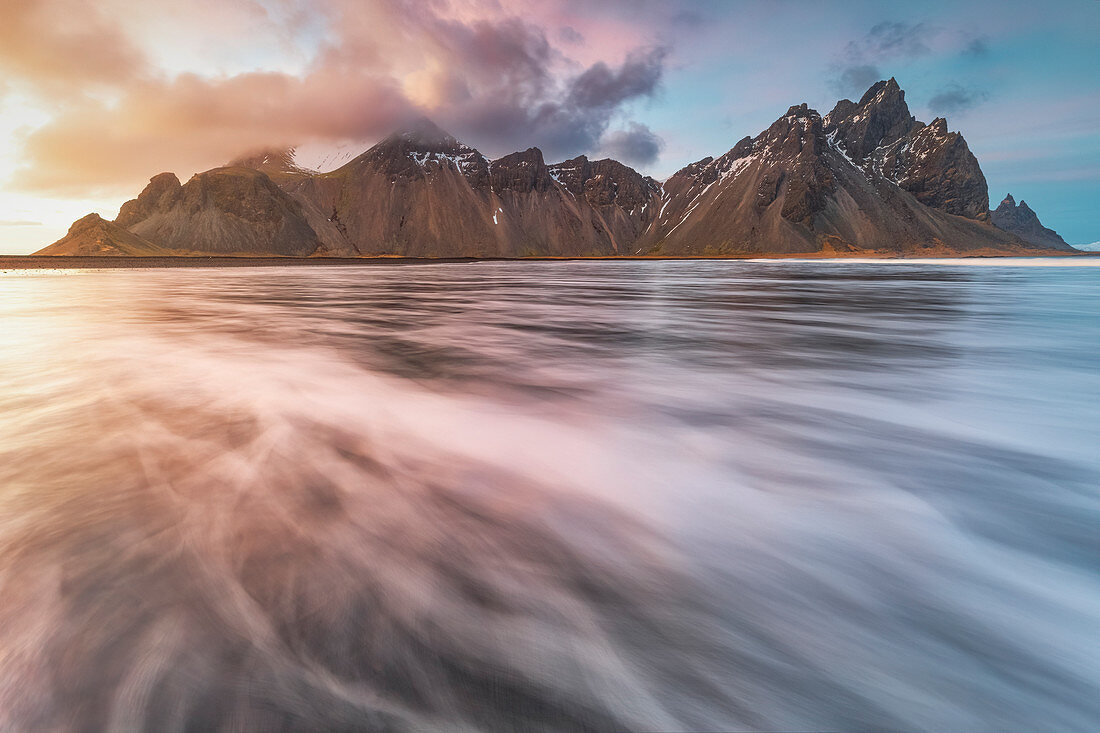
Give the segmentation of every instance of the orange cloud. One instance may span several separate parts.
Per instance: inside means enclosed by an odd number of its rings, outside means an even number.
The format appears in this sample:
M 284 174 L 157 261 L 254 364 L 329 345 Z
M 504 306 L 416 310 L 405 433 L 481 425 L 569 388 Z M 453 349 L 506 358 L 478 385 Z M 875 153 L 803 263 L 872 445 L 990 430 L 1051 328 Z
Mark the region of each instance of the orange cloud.
M 162 169 L 186 174 L 216 165 L 257 146 L 378 139 L 412 114 L 427 114 L 462 137 L 498 153 L 537 143 L 552 157 L 595 151 L 613 116 L 629 101 L 654 93 L 666 62 L 663 49 L 635 44 L 645 33 L 624 26 L 618 42 L 606 41 L 597 48 L 560 30 L 578 22 L 584 6 L 568 0 L 513 7 L 493 0 L 352 0 L 245 2 L 224 11 L 205 1 L 200 6 L 234 21 L 211 24 L 201 47 L 235 49 L 234 64 L 247 66 L 249 49 L 256 49 L 255 70 L 229 74 L 214 68 L 194 68 L 182 73 L 162 65 L 166 49 L 195 33 L 196 20 L 175 37 L 167 31 L 180 7 L 167 0 L 149 0 L 125 16 L 103 10 L 116 0 L 0 0 L 0 65 L 14 85 L 29 91 L 49 113 L 49 122 L 18 134 L 20 165 L 7 187 L 53 195 L 125 194 Z M 599 16 L 588 27 L 596 37 L 613 39 L 612 20 Z M 302 56 L 295 64 L 271 56 L 282 48 Z M 247 20 L 263 38 L 240 37 Z M 178 47 L 175 58 L 191 58 Z
M 0 68 L 15 79 L 25 79 L 34 84 L 68 92 L 87 84 L 105 84 L 114 85 L 131 78 L 145 68 L 145 60 L 141 52 L 95 3 L 82 0 L 0 0 Z

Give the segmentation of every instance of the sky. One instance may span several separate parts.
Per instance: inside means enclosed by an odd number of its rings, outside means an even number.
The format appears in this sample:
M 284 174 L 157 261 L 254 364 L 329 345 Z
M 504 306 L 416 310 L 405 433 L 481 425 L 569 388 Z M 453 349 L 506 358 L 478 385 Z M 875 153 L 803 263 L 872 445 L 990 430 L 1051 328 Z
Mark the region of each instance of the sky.
M 30 253 L 61 237 L 74 220 L 94 210 L 109 219 L 157 173 L 170 169 L 182 179 L 264 146 L 296 146 L 302 164 L 332 168 L 417 116 L 425 115 L 490 157 L 538 145 L 551 163 L 579 154 L 615 157 L 660 180 L 702 156 L 722 154 L 742 137 L 759 133 L 793 104 L 806 102 L 824 114 L 841 98 L 857 99 L 874 81 L 894 76 L 918 120 L 946 117 L 950 128 L 961 131 L 986 173 L 993 207 L 1010 191 L 1072 244 L 1100 241 L 1100 0 L 871 3 L 867 2 L 606 0 L 189 0 L 0 0 L 0 253 Z

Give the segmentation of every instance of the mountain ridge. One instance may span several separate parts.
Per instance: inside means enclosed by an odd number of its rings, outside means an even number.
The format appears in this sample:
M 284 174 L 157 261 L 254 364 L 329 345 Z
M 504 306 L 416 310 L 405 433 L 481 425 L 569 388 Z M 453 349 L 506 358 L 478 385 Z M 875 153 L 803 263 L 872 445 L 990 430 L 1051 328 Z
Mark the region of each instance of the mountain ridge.
M 60 254 L 94 250 L 100 241 L 102 254 L 139 254 L 150 250 L 191 254 L 465 257 L 800 254 L 1016 254 L 1037 251 L 1074 251 L 1059 238 L 1034 242 L 991 223 L 986 180 L 960 132 L 950 132 L 942 117 L 924 125 L 910 114 L 901 88 L 893 78 L 875 83 L 857 102 L 842 100 L 824 117 L 804 103 L 793 106 L 758 136 L 743 138 L 724 154 L 691 163 L 660 183 L 611 158 L 591 160 L 585 155 L 550 165 L 536 146 L 491 160 L 424 118 L 416 119 L 334 170 L 320 173 L 296 165 L 293 148 L 271 148 L 252 152 L 181 183 L 173 173 L 157 174 L 136 199 L 124 203 L 115 222 L 89 222 L 39 253 Z
M 1068 246 L 1062 237 L 1053 230 L 1042 225 L 1036 213 L 1022 200 L 1017 205 L 1010 192 L 1006 197 L 991 214 L 992 222 L 1001 229 L 1008 231 L 1037 246 L 1045 246 L 1056 247 Z

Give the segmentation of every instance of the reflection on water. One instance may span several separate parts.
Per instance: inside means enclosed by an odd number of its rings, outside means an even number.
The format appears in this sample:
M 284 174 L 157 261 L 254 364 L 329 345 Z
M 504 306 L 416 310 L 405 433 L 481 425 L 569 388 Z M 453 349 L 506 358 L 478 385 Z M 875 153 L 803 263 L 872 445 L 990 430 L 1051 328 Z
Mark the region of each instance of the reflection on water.
M 818 262 L 597 262 L 0 274 L 0 729 L 7 730 L 1005 730 L 1094 730 L 1100 717 L 1100 660 L 1095 652 L 1099 599 L 1100 269 L 1086 268 Z

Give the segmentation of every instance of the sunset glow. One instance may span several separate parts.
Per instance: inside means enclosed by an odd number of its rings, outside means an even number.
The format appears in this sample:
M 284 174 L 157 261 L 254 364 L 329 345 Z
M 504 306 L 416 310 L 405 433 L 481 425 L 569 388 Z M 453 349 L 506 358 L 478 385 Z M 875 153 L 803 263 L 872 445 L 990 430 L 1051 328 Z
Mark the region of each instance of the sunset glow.
M 1100 197 L 1099 145 L 1090 122 L 1100 116 L 1093 40 L 1087 29 L 1100 11 L 1096 3 L 1017 4 L 983 3 L 961 8 L 944 2 L 905 8 L 858 2 L 839 7 L 797 2 L 748 6 L 726 3 L 615 2 L 595 4 L 564 0 L 532 4 L 488 0 L 413 2 L 406 0 L 262 0 L 128 3 L 121 0 L 1 0 L 0 10 L 0 253 L 30 252 L 56 239 L 75 218 L 94 210 L 109 218 L 157 172 L 171 170 L 183 179 L 261 145 L 297 145 L 305 152 L 300 163 L 316 166 L 342 159 L 378 140 L 411 115 L 425 114 L 465 141 L 494 156 L 538 145 L 551 162 L 578 154 L 612 155 L 659 179 L 766 126 L 793 98 L 825 110 L 838 95 L 859 95 L 871 79 L 897 73 L 919 118 L 945 115 L 965 132 L 986 170 L 994 203 L 1008 190 L 1027 200 L 1071 243 L 1098 240 L 1089 204 Z M 1060 22 L 1076 14 L 1082 22 Z
M 0 733 L 270 733 L 525 733 L 753 731 L 1067 731 L 1099 731 L 1100 507 L 1100 1 L 648 0 L 0 0 Z

